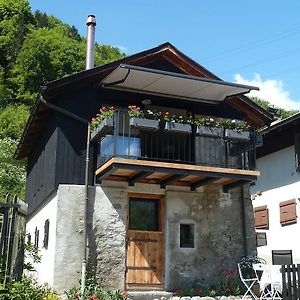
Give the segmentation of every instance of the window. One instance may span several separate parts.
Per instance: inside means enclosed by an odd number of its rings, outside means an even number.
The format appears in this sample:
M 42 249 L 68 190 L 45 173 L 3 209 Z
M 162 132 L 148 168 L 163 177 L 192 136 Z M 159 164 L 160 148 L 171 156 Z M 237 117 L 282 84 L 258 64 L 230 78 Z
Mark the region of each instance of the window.
M 49 233 L 49 227 L 50 223 L 48 218 L 45 222 L 44 229 L 44 234 L 43 247 L 46 249 L 48 249 Z
M 268 229 L 269 225 L 269 214 L 267 206 L 259 206 L 261 207 L 256 207 L 254 211 L 255 223 L 255 227 L 259 229 Z
M 159 200 L 155 199 L 145 199 L 131 198 L 129 202 L 129 230 L 157 231 L 159 231 Z
M 180 248 L 194 248 L 194 237 L 195 225 L 193 224 L 180 224 Z
M 35 236 L 34 245 L 37 249 L 39 246 L 39 231 L 37 227 L 35 227 Z
M 280 205 L 280 222 L 282 226 L 292 224 L 297 223 L 296 207 L 296 203 L 295 199 L 291 199 L 293 200 L 289 200 L 281 202 L 280 201 L 279 207 Z
M 31 245 L 31 235 L 29 232 L 27 235 L 27 244 L 30 245 Z
M 300 172 L 300 134 L 298 133 L 296 133 L 295 136 L 295 167 L 297 172 Z
M 267 237 L 265 232 L 258 232 L 257 231 L 256 236 L 257 247 L 264 246 L 268 245 L 267 244 Z

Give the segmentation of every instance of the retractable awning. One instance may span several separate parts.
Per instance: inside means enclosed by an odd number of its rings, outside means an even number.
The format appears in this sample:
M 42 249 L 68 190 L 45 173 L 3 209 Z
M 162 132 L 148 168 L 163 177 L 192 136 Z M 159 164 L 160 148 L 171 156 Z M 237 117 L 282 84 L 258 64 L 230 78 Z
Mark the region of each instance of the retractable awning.
M 226 98 L 247 93 L 253 90 L 258 90 L 258 87 L 251 86 L 211 79 L 176 73 L 130 65 L 121 64 L 105 78 L 101 82 L 101 87 L 124 90 L 140 93 L 180 98 L 193 101 L 202 101 L 217 102 L 224 101 Z

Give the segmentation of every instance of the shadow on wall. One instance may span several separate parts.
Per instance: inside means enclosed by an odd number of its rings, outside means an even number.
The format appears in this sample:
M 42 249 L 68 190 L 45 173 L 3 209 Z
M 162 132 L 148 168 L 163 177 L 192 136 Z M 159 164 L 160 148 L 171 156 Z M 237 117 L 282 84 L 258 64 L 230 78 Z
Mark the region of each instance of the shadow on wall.
M 294 147 L 289 147 L 271 154 L 266 157 L 258 158 L 256 167 L 261 173 L 254 185 L 250 188 L 253 194 L 257 191 L 264 191 L 273 189 L 296 183 L 300 181 L 300 173 L 296 171 L 295 162 L 295 158 Z
M 104 188 L 99 186 L 90 188 L 87 219 L 88 225 L 88 238 L 89 258 L 88 267 L 92 274 L 100 279 L 103 286 L 107 288 L 122 289 L 124 284 L 125 264 L 125 235 L 126 231 L 125 227 L 126 213 L 126 193 L 124 189 L 116 188 Z

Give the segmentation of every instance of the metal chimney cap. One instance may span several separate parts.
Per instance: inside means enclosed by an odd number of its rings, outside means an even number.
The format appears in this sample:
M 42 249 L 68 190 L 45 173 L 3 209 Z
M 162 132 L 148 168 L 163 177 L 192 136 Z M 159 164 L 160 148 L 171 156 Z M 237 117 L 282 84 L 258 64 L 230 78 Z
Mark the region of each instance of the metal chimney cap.
M 96 26 L 96 20 L 95 15 L 89 15 L 87 19 L 87 25 L 89 25 L 94 24 L 92 25 Z

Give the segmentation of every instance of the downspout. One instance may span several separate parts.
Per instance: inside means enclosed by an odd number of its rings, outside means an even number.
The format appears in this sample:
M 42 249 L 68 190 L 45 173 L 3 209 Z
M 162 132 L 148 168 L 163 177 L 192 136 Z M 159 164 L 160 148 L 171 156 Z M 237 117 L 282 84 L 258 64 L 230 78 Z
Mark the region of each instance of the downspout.
M 62 114 L 80 122 L 87 125 L 87 136 L 86 151 L 85 168 L 85 172 L 84 207 L 84 212 L 83 210 L 84 216 L 83 232 L 84 246 L 84 251 L 82 259 L 82 264 L 81 285 L 81 294 L 82 296 L 85 288 L 86 276 L 87 254 L 87 209 L 89 197 L 88 192 L 88 178 L 89 172 L 90 150 L 90 122 L 83 118 L 73 113 L 53 104 L 49 103 L 43 98 L 42 94 L 40 94 L 40 101 L 46 106 Z

